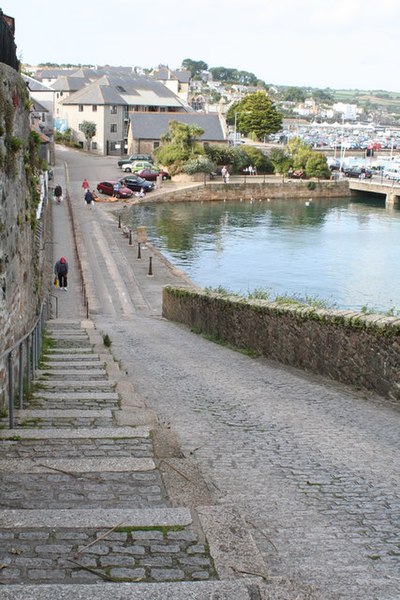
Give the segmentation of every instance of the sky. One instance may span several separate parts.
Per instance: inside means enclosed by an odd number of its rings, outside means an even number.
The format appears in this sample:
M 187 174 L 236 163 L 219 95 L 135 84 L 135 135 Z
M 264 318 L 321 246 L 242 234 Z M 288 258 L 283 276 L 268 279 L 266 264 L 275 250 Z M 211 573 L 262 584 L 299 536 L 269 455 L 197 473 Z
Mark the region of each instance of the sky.
M 67 0 L 63 2 L 57 0 L 1 0 L 0 7 L 4 13 L 15 17 L 17 54 L 21 62 L 33 65 L 46 62 L 101 65 L 153 67 L 163 64 L 173 69 L 179 67 L 185 58 L 206 63 L 209 68 L 222 66 L 252 73 L 268 84 L 325 88 L 400 91 L 400 54 L 398 46 L 400 21 L 400 0 L 205 0 L 185 3 L 181 0 Z

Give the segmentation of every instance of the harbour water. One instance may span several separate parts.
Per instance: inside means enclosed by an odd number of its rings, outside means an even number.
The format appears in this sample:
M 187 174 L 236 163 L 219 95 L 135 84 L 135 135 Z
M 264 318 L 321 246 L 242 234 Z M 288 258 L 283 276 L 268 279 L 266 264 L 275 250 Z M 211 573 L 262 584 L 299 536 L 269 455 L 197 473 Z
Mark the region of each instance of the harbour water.
M 276 200 L 169 204 L 149 204 L 133 207 L 131 226 L 146 225 L 150 242 L 157 246 L 170 262 L 189 275 L 192 280 L 202 287 L 219 288 L 243 294 L 257 290 L 269 290 L 272 296 L 288 295 L 303 299 L 307 297 L 318 298 L 338 308 L 378 310 L 383 312 L 400 310 L 399 266 L 400 262 L 400 209 L 385 209 L 384 202 L 365 196 L 357 200 L 351 199 Z

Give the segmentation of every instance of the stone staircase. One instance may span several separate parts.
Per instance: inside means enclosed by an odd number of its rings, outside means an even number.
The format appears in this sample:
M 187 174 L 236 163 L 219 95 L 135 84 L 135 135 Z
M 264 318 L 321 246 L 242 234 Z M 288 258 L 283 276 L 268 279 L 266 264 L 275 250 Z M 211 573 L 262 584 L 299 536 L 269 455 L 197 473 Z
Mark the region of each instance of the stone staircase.
M 239 516 L 217 507 L 204 506 L 197 509 L 172 505 L 154 445 L 157 429 L 157 419 L 136 396 L 132 384 L 126 380 L 90 321 L 79 322 L 54 320 L 46 324 L 50 343 L 44 354 L 33 392 L 24 410 L 15 409 L 15 429 L 9 431 L 3 418 L 0 436 L 0 599 L 122 599 L 204 599 L 234 600 L 261 599 L 260 585 L 264 578 L 250 576 L 266 572 L 263 563 Z M 170 472 L 183 473 L 185 465 L 175 468 L 171 455 Z

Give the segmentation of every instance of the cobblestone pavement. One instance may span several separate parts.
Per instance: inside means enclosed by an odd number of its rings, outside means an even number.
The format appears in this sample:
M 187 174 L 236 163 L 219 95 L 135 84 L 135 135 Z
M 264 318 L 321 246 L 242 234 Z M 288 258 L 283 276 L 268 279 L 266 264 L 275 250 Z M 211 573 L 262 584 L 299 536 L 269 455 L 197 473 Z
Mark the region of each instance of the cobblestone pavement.
M 161 286 L 176 281 L 175 272 L 166 273 L 162 260 L 149 247 L 146 252 L 153 255 L 154 274 L 151 280 L 106 209 L 99 213 L 93 252 L 89 242 L 85 250 L 103 271 L 103 284 L 115 301 L 112 307 L 106 302 L 96 303 L 96 323 L 112 340 L 114 354 L 126 368 L 138 394 L 157 414 L 162 424 L 176 431 L 185 458 L 195 460 L 217 503 L 239 507 L 272 575 L 290 577 L 299 582 L 314 585 L 324 599 L 373 600 L 396 600 L 400 595 L 400 570 L 399 407 L 387 401 L 269 361 L 251 358 L 203 339 L 181 326 L 161 320 Z M 124 302 L 119 300 L 119 285 L 124 289 Z
M 16 427 L 13 431 L 1 430 L 0 439 L 0 597 L 14 598 L 17 593 L 16 584 L 39 585 L 28 596 L 40 599 L 44 584 L 83 585 L 102 582 L 145 582 L 151 584 L 170 580 L 200 582 L 216 580 L 217 575 L 202 533 L 192 526 L 187 514 L 182 517 L 172 511 L 165 517 L 163 510 L 170 507 L 160 470 L 156 468 L 153 442 L 149 427 L 117 427 L 117 412 L 123 412 L 122 400 L 118 393 L 103 390 L 118 387 L 108 377 L 106 368 L 93 348 L 95 335 L 79 329 L 80 322 L 64 323 L 50 322 L 47 327 L 54 348 L 46 352 L 34 383 L 34 391 L 23 410 L 15 407 Z M 104 409 L 104 396 L 111 416 L 101 428 L 82 428 L 82 422 L 87 422 L 83 415 Z M 20 413 L 31 416 L 31 424 L 41 425 L 36 430 L 17 426 L 23 423 Z M 122 516 L 121 522 L 105 529 L 105 522 L 119 512 Z M 89 524 L 94 518 L 98 524 L 95 528 Z M 55 429 L 43 429 L 44 422 Z M 108 361 L 112 370 L 114 362 L 110 356 Z M 54 416 L 41 417 L 43 411 Z M 104 512 L 96 519 L 98 509 Z M 128 513 L 134 506 L 135 514 Z
M 134 402 L 156 412 L 162 430 L 175 433 L 182 454 L 173 463 L 179 483 L 167 489 L 173 506 L 180 506 L 187 487 L 198 477 L 205 483 L 209 497 L 205 504 L 227 510 L 237 510 L 256 542 L 266 565 L 267 586 L 262 595 L 244 593 L 238 579 L 226 594 L 206 586 L 203 598 L 234 599 L 236 589 L 240 598 L 269 600 L 317 598 L 324 600 L 400 600 L 400 570 L 399 407 L 387 401 L 266 360 L 251 358 L 206 340 L 183 327 L 161 319 L 161 293 L 163 284 L 185 282 L 183 275 L 169 269 L 150 245 L 144 247 L 141 260 L 117 227 L 116 218 L 107 204 L 85 212 L 80 189 L 81 182 L 91 167 L 90 179 L 117 178 L 108 161 L 71 153 L 67 157 L 70 168 L 68 186 L 73 198 L 84 275 L 90 299 L 90 311 L 99 331 L 110 336 L 113 354 L 134 386 Z M 110 426 L 111 417 L 97 415 L 89 425 L 83 415 L 48 417 L 40 410 L 23 417 L 38 420 L 39 426 L 57 422 L 62 431 L 67 423 L 80 427 Z M 214 532 L 219 538 L 215 558 L 229 554 L 228 536 L 237 526 L 233 522 Z M 262 570 L 254 552 L 239 572 L 253 575 Z M 65 316 L 77 314 L 66 293 L 58 305 Z M 198 597 L 185 587 L 181 597 L 176 587 L 161 598 Z M 195 508 L 198 501 L 195 494 L 185 493 L 188 505 Z M 16 583 L 20 574 L 13 561 L 11 579 Z M 153 257 L 153 275 L 147 275 L 147 259 Z M 91 538 L 90 525 L 80 529 Z M 172 570 L 183 569 L 172 560 Z M 118 206 L 126 220 L 128 210 Z M 72 581 L 68 565 L 63 572 Z M 78 598 L 90 598 L 80 589 Z M 136 561 L 133 568 L 145 568 Z M 7 560 L 16 558 L 11 550 Z M 99 569 L 101 555 L 95 559 Z M 17 595 L 3 598 L 24 598 Z

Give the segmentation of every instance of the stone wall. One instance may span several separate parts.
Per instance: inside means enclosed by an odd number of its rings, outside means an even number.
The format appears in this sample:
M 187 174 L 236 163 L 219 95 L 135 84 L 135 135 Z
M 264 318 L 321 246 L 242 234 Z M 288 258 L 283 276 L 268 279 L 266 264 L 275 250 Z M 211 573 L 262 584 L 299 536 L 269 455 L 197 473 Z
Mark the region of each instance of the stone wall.
M 165 186 L 159 196 L 156 191 L 135 203 L 160 202 L 199 202 L 216 201 L 259 200 L 289 198 L 304 199 L 350 197 L 348 180 L 338 181 L 315 181 L 315 190 L 308 189 L 308 181 L 292 180 L 281 181 L 268 179 L 255 182 L 248 176 L 245 183 L 241 177 L 239 182 L 231 182 L 225 185 L 221 183 L 204 182 L 204 176 L 200 175 L 203 179 L 203 183 L 188 183 L 188 187 L 168 191 Z
M 259 355 L 348 384 L 371 391 L 392 399 L 400 400 L 400 319 L 378 315 L 367 315 L 349 311 L 327 310 L 288 306 L 262 301 L 251 301 L 202 292 L 186 288 L 176 288 L 168 286 L 163 290 L 163 316 L 168 319 L 186 324 L 198 331 L 214 337 L 240 349 L 253 351 Z
M 38 220 L 39 201 L 41 193 L 40 179 L 31 179 L 34 168 L 30 161 L 29 99 L 25 83 L 18 73 L 10 67 L 0 63 L 0 161 L 1 165 L 0 174 L 0 409 L 4 402 L 6 378 L 6 363 L 2 354 L 28 332 L 37 317 L 39 308 L 46 292 L 46 286 L 48 279 L 48 257 L 45 253 L 51 251 L 51 244 L 45 247 L 44 240 L 50 240 L 51 232 L 50 212 L 51 208 L 47 206 Z M 32 190 L 32 181 L 37 181 L 37 185 Z

